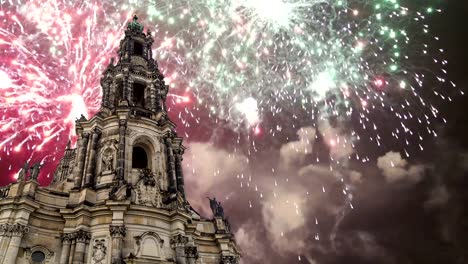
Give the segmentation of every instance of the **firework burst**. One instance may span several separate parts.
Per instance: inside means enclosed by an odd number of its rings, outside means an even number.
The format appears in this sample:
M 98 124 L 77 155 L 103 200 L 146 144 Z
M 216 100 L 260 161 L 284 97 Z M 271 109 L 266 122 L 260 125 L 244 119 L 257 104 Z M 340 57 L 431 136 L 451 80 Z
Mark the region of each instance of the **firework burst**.
M 0 17 L 4 25 L 0 32 L 0 89 L 1 93 L 0 146 L 5 156 L 24 151 L 29 159 L 40 157 L 56 159 L 68 139 L 73 138 L 75 117 L 93 115 L 100 108 L 100 95 L 99 78 L 110 57 L 114 56 L 124 27 L 132 14 L 137 13 L 144 19 L 143 23 L 155 34 L 154 52 L 171 91 L 169 106 L 180 119 L 182 130 L 202 123 L 200 112 L 207 111 L 210 118 L 225 121 L 231 129 L 243 133 L 278 135 L 282 129 L 281 115 L 292 113 L 288 121 L 293 128 L 301 112 L 310 118 L 307 122 L 316 127 L 336 119 L 352 124 L 341 134 L 324 135 L 330 148 L 355 146 L 353 142 L 366 140 L 380 146 L 383 137 L 391 137 L 403 144 L 404 152 L 409 155 L 409 145 L 417 145 L 422 149 L 422 141 L 426 135 L 436 136 L 434 125 L 442 119 L 438 111 L 422 94 L 433 94 L 443 100 L 451 100 L 447 95 L 432 88 L 428 91 L 427 82 L 434 88 L 438 82 L 448 86 L 443 51 L 428 45 L 438 39 L 430 33 L 425 21 L 431 13 L 441 11 L 430 7 L 405 7 L 397 0 L 366 1 L 362 0 L 301 0 L 247 1 L 243 0 L 151 1 L 120 1 L 110 2 L 43 0 L 24 3 L 17 1 L 1 2 Z M 263 121 L 265 115 L 277 117 L 278 121 Z M 425 136 L 414 130 L 424 126 Z M 368 159 L 365 154 L 355 158 L 364 161 Z M 332 156 L 330 160 L 340 163 L 339 159 Z M 396 124 L 382 127 L 384 123 Z

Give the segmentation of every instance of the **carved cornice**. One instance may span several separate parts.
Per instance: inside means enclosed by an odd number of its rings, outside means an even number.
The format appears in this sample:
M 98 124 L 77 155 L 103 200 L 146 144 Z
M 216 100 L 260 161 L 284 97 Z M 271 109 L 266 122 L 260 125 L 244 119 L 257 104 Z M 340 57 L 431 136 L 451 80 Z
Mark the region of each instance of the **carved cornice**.
M 176 247 L 184 247 L 188 242 L 188 237 L 184 236 L 180 234 L 177 235 L 171 238 L 170 243 L 173 248 Z
M 125 237 L 126 235 L 126 229 L 125 225 L 110 225 L 109 228 L 110 233 L 112 237 Z
M 5 223 L 0 225 L 0 236 L 22 236 L 27 233 L 29 232 L 29 227 L 26 226 L 18 223 L 14 224 Z

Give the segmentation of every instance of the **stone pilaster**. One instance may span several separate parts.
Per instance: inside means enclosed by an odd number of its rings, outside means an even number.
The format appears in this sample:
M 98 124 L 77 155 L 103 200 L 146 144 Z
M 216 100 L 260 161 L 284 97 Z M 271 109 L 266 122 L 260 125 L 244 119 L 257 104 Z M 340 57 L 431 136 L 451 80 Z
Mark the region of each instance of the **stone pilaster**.
M 161 97 L 162 103 L 162 110 L 165 112 L 167 112 L 167 106 L 166 104 L 167 94 L 169 87 L 169 86 L 164 84 L 164 81 L 163 84 L 164 89 L 163 93 Z
M 148 95 L 149 101 L 148 99 L 149 103 L 148 108 L 152 111 L 156 112 L 157 111 L 156 96 L 156 90 L 153 82 L 149 86 L 149 97 Z
M 174 155 L 172 147 L 172 143 L 171 139 L 167 137 L 166 139 L 165 137 L 165 142 L 167 150 L 168 169 L 169 187 L 170 188 L 168 188 L 170 192 L 175 193 L 177 192 L 177 184 L 175 166 L 175 162 Z
M 88 187 L 92 186 L 94 178 L 96 163 L 96 149 L 97 145 L 101 132 L 99 129 L 95 128 L 92 132 L 92 137 L 89 155 L 87 164 L 86 175 L 84 186 Z
M 126 235 L 126 229 L 125 225 L 111 225 L 110 224 L 109 229 L 112 239 L 112 247 L 111 256 L 112 260 L 111 263 L 114 264 L 119 264 L 123 263 L 122 260 L 122 249 L 123 239 Z
M 125 74 L 123 78 L 122 89 L 122 95 L 121 100 L 127 101 L 128 103 L 128 73 L 126 76 Z M 120 101 L 119 104 L 120 106 Z
M 120 182 L 124 180 L 125 162 L 125 137 L 127 125 L 127 120 L 123 119 L 122 118 L 119 122 L 119 147 L 118 152 L 117 173 L 117 178 Z
M 188 242 L 188 237 L 184 236 L 185 235 L 178 234 L 171 238 L 170 243 L 171 247 L 175 250 L 176 256 L 176 263 L 179 264 L 187 264 L 187 261 L 185 253 L 185 247 Z
M 62 247 L 60 259 L 60 264 L 68 264 L 69 259 L 70 255 L 71 245 L 75 235 L 68 233 L 61 235 L 62 245 Z
M 115 77 L 114 77 L 111 84 L 109 94 L 109 108 L 112 109 L 115 107 L 115 102 L 117 96 L 118 99 L 118 95 L 116 93 L 120 92 L 118 91 L 117 90 L 117 85 Z M 118 105 L 118 102 L 117 103 Z
M 77 168 L 75 176 L 74 186 L 75 190 L 81 188 L 82 184 L 83 175 L 85 163 L 85 160 L 87 149 L 89 137 L 89 133 L 82 133 L 80 141 L 80 146 L 78 150 Z
M 181 193 L 185 200 L 184 180 L 183 174 L 182 161 L 182 150 L 178 149 L 175 152 L 175 162 L 176 172 L 177 190 Z
M 0 225 L 0 236 L 4 238 L 10 238 L 6 252 L 1 252 L 1 254 L 5 256 L 2 264 L 16 264 L 17 262 L 16 260 L 23 235 L 29 232 L 29 228 L 27 226 L 20 224 L 10 224 L 6 223 Z
M 187 259 L 188 264 L 195 264 L 197 259 L 198 259 L 199 255 L 198 256 L 198 251 L 196 246 L 186 246 L 185 249 L 185 255 Z
M 130 106 L 135 105 L 134 98 L 133 99 L 134 95 L 133 87 L 134 83 L 134 79 L 131 77 L 129 77 L 128 84 L 128 96 L 127 98 Z
M 85 263 L 85 258 L 86 244 L 89 243 L 91 236 L 89 232 L 82 230 L 80 230 L 74 233 L 74 234 L 76 242 L 73 260 L 72 264 L 81 264 Z

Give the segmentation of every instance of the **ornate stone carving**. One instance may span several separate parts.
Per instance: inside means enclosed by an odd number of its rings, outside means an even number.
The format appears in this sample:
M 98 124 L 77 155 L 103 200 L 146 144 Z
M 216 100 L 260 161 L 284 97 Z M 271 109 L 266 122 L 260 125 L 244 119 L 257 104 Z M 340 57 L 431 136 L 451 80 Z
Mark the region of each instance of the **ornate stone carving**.
M 172 248 L 179 247 L 184 247 L 188 242 L 188 237 L 185 236 L 181 234 L 177 234 L 179 235 L 175 235 L 172 239 L 171 237 L 170 243 Z
M 29 261 L 28 263 L 38 263 L 33 261 L 35 260 L 33 258 L 35 257 L 32 255 L 38 252 L 42 252 L 42 253 L 45 258 L 43 262 L 40 263 L 51 263 L 55 254 L 54 252 L 49 250 L 48 248 L 41 246 L 34 246 L 30 248 L 24 248 L 24 257 Z
M 141 171 L 140 178 L 138 182 L 135 187 L 136 197 L 136 204 L 139 204 L 148 206 L 161 207 L 162 203 L 162 200 L 160 187 L 155 177 L 156 175 L 148 169 L 142 169 Z
M 64 233 L 60 235 L 60 237 L 62 241 L 62 243 L 71 243 L 74 238 L 75 240 L 75 234 L 73 233 Z
M 103 264 L 106 257 L 107 248 L 105 245 L 105 239 L 96 239 L 94 242 L 92 254 L 92 259 L 94 262 L 94 264 Z
M 102 171 L 112 171 L 113 169 L 113 162 L 114 158 L 112 153 L 106 153 L 108 154 L 104 154 L 102 158 L 102 164 L 103 162 L 102 169 L 103 167 Z
M 22 235 L 29 232 L 29 227 L 26 226 L 18 223 L 14 224 L 5 223 L 0 225 L 0 236 L 24 236 Z
M 149 169 L 145 168 L 140 170 L 140 174 L 139 179 L 142 180 L 145 186 L 149 185 L 154 186 L 156 185 L 155 174 Z
M 191 258 L 193 258 L 198 259 L 199 255 L 198 256 L 198 251 L 196 246 L 188 246 L 186 247 L 185 248 L 185 253 L 186 257 Z
M 119 182 L 114 182 L 114 183 L 109 193 L 109 199 L 116 201 L 121 201 L 131 197 L 131 191 L 133 187 L 132 187 L 131 183 L 127 183 L 126 181 L 117 181 Z
M 112 237 L 125 237 L 126 235 L 126 229 L 125 225 L 110 225 L 109 228 L 110 233 Z
M 223 256 L 221 259 L 220 264 L 239 264 L 239 258 L 236 256 Z
M 79 230 L 74 233 L 74 236 L 77 242 L 85 242 L 85 243 L 90 240 L 91 236 L 89 232 L 84 230 Z
M 1 187 L 0 190 L 0 198 L 4 198 L 8 197 L 9 192 L 10 190 L 10 186 L 12 185 L 6 185 L 8 186 Z

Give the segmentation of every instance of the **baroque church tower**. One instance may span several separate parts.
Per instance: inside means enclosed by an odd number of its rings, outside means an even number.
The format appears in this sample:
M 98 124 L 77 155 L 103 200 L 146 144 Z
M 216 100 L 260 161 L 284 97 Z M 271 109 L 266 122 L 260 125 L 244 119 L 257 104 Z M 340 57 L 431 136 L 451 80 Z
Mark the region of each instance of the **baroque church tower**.
M 99 112 L 88 120 L 83 116 L 76 121 L 77 149 L 67 146 L 50 187 L 39 187 L 37 180 L 41 164 L 35 164 L 30 169 L 28 164 L 20 171 L 18 181 L 0 189 L 0 263 L 11 264 L 34 263 L 87 264 L 153 263 L 202 264 L 218 264 L 239 263 L 240 253 L 220 204 L 214 198 L 210 203 L 214 217 L 210 219 L 203 218 L 190 205 L 185 195 L 182 161 L 184 150 L 181 139 L 174 131 L 175 126 L 167 117 L 166 98 L 169 88 L 164 82 L 151 50 L 153 39 L 149 31 L 143 32 L 143 27 L 135 16 L 128 26 L 120 43 L 117 63 L 113 58 L 104 72 L 101 82 L 103 98 Z

